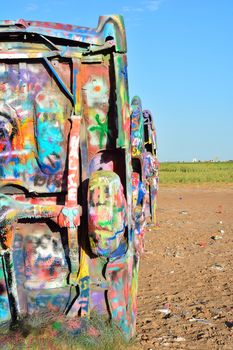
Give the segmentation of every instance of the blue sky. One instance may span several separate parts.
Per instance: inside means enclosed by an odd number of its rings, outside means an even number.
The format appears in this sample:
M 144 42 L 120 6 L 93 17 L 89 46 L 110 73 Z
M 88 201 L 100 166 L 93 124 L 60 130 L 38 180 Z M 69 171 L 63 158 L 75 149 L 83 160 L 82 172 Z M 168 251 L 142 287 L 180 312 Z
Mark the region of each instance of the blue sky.
M 158 137 L 159 157 L 161 161 L 191 161 L 194 157 L 203 160 L 211 159 L 218 157 L 222 160 L 233 159 L 233 45 L 232 41 L 233 33 L 233 0 L 107 0 L 65 0 L 8 0 L 1 4 L 0 19 L 17 19 L 21 18 L 68 23 L 84 26 L 97 27 L 98 15 L 118 13 L 123 15 L 125 19 L 128 47 L 129 90 L 131 98 L 136 94 L 140 96 L 145 109 L 150 109 L 153 113 L 156 125 Z

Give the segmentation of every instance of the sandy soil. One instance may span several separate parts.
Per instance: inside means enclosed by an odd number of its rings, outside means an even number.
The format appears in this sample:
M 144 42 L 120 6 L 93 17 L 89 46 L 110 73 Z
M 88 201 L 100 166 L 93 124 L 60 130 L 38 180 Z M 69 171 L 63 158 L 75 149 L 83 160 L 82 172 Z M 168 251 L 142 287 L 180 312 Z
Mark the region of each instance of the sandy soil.
M 160 348 L 177 349 L 233 349 L 233 191 L 233 183 L 232 185 L 217 187 L 160 187 L 158 216 L 159 228 L 149 227 L 146 232 L 146 249 L 141 261 L 140 267 L 137 328 L 138 333 L 137 344 L 137 349 L 156 349 Z

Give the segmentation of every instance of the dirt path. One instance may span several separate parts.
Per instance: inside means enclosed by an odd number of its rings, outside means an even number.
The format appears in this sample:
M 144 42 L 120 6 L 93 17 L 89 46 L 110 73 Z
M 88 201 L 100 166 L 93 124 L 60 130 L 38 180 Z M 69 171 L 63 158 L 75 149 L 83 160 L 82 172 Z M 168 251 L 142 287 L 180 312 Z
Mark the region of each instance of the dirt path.
M 137 324 L 139 349 L 156 349 L 160 348 L 177 349 L 233 349 L 233 193 L 233 185 L 216 188 L 200 187 L 160 187 L 158 216 L 159 228 L 150 227 L 146 233 L 146 251 L 141 260 L 139 283 L 139 301 Z

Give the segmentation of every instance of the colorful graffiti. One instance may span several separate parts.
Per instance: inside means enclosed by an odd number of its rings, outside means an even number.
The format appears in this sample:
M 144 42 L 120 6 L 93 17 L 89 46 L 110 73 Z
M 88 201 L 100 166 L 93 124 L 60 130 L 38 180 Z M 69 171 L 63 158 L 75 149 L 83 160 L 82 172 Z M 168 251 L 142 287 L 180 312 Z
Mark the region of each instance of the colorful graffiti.
M 92 29 L 69 25 L 31 21 L 0 21 L 0 221 L 0 323 L 5 321 L 16 322 L 20 316 L 45 311 L 62 311 L 68 316 L 87 316 L 94 311 L 107 316 L 116 322 L 128 339 L 135 334 L 136 324 L 138 264 L 144 243 L 143 237 L 148 205 L 146 198 L 150 196 L 150 207 L 155 207 L 153 200 L 157 196 L 158 168 L 154 153 L 146 148 L 147 143 L 155 146 L 153 125 L 144 123 L 147 117 L 143 114 L 140 99 L 134 97 L 131 113 L 129 104 L 125 34 L 122 16 L 101 16 L 97 29 Z M 146 124 L 151 138 L 147 140 L 144 134 Z M 155 216 L 150 208 L 150 216 L 153 220 Z
M 144 142 L 145 147 L 144 158 L 144 168 L 145 174 L 147 181 L 148 205 L 151 218 L 152 222 L 156 225 L 156 214 L 157 202 L 159 179 L 159 165 L 157 147 L 157 138 L 156 131 L 153 119 L 152 114 L 149 110 L 143 110 L 144 126 Z
M 141 223 L 139 227 L 141 232 L 142 237 L 145 225 L 145 221 L 150 221 L 156 225 L 156 209 L 157 203 L 159 162 L 158 163 L 156 133 L 151 112 L 147 110 L 142 111 L 142 105 L 140 97 L 136 96 L 132 99 L 131 108 L 131 149 L 133 173 L 132 175 L 133 183 L 133 212 L 137 212 L 137 215 L 133 215 L 135 218 L 140 216 Z M 144 195 L 138 204 L 136 199 L 141 187 L 143 186 L 145 191 L 141 191 Z M 136 221 L 134 226 L 137 226 Z
M 88 224 L 88 233 L 89 235 L 91 248 L 94 254 L 101 256 L 110 257 L 118 248 L 123 238 L 127 224 L 127 207 L 122 184 L 118 175 L 112 171 L 100 170 L 96 172 L 93 172 L 89 181 L 88 212 L 89 217 Z

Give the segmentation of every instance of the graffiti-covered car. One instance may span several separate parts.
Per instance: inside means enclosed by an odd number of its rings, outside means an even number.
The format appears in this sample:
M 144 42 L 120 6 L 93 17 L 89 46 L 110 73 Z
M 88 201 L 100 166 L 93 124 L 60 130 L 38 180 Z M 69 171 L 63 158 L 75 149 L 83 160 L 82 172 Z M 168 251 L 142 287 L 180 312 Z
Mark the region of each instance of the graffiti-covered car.
M 149 214 L 151 218 L 152 223 L 156 224 L 157 222 L 156 214 L 157 202 L 158 191 L 159 177 L 159 167 L 157 141 L 157 136 L 154 122 L 152 114 L 149 110 L 143 110 L 144 128 L 144 145 L 145 149 L 144 158 L 144 169 L 145 173 L 147 190 Z
M 14 322 L 22 316 L 44 311 L 63 312 L 70 316 L 87 316 L 94 311 L 115 321 L 128 338 L 135 334 L 136 314 L 136 303 L 140 237 L 144 220 L 143 198 L 145 189 L 138 175 L 136 165 L 132 167 L 131 154 L 136 159 L 140 141 L 132 133 L 136 121 L 130 115 L 127 72 L 126 41 L 122 16 L 101 16 L 96 29 L 56 23 L 20 20 L 0 22 L 0 241 L 1 249 L 0 272 L 0 323 L 6 321 Z M 143 131 L 143 115 L 140 107 L 140 127 Z M 137 198 L 131 194 L 137 190 Z
M 131 145 L 132 167 L 133 171 L 132 175 L 133 193 L 133 207 L 132 211 L 134 219 L 138 217 L 138 220 L 132 220 L 137 228 L 137 222 L 138 224 L 138 228 L 135 233 L 135 237 L 140 237 L 140 251 L 142 251 L 143 244 L 144 228 L 147 222 L 148 223 L 156 224 L 156 212 L 159 175 L 159 166 L 157 150 L 157 145 L 156 132 L 152 115 L 150 111 L 142 109 L 142 103 L 140 97 L 134 96 L 131 103 L 131 133 L 130 135 Z

